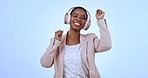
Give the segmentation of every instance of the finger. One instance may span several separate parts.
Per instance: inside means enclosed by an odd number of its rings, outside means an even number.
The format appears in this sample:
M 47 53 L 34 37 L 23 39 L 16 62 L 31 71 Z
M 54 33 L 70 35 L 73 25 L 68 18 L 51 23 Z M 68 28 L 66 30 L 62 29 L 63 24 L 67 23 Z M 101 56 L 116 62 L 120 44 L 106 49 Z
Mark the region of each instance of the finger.
M 61 30 L 61 34 L 63 34 L 63 30 Z
M 60 34 L 58 34 L 58 38 L 61 38 L 62 35 Z
M 63 30 L 59 30 L 58 33 L 58 37 L 60 37 L 61 39 L 63 32 Z
M 57 34 L 60 34 L 61 32 L 61 30 L 56 31 Z
M 98 8 L 97 12 L 101 12 L 103 10 L 99 9 Z
M 105 13 L 105 12 L 99 9 L 97 11 L 98 14 L 102 14 Z
M 97 9 L 97 12 L 101 11 L 101 9 Z
M 96 15 L 101 15 L 103 13 L 101 11 L 97 11 Z
M 59 30 L 55 32 L 55 37 L 58 38 L 59 36 L 59 34 L 60 30 Z
M 61 31 L 59 30 L 54 33 L 59 33 Z
M 96 12 L 97 15 L 99 12 L 99 8 Z
M 63 33 L 63 30 L 59 30 L 55 32 L 55 36 L 57 37 L 61 37 Z

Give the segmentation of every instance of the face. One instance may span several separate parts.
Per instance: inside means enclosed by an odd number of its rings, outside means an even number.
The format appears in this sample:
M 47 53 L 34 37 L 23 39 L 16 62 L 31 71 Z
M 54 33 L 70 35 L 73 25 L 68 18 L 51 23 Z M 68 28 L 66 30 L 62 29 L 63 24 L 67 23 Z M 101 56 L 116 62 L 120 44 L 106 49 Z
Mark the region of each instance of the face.
M 84 27 L 86 20 L 86 14 L 84 10 L 82 9 L 78 9 L 80 8 L 76 9 L 72 12 L 72 14 L 70 20 L 70 25 L 71 29 L 79 31 Z

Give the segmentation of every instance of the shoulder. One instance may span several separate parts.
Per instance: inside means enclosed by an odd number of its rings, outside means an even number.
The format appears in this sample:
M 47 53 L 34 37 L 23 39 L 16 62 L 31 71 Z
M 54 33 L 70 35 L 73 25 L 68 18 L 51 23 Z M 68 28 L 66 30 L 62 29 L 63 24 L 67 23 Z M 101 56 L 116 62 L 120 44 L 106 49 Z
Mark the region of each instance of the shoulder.
M 87 39 L 97 38 L 95 37 L 97 37 L 95 33 L 89 33 L 84 35 L 84 34 L 81 35 Z
M 93 38 L 97 37 L 95 33 L 90 33 L 88 34 L 87 35 L 88 38 Z

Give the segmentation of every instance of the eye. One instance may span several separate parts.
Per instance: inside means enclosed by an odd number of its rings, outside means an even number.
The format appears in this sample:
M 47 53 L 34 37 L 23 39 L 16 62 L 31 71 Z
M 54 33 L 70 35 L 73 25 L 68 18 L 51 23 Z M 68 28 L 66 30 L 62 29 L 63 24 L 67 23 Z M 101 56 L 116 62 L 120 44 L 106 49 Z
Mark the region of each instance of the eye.
M 85 17 L 82 17 L 83 20 L 85 20 Z
M 85 16 L 82 16 L 81 19 L 86 20 Z
M 77 14 L 73 14 L 73 17 L 78 17 L 78 15 Z

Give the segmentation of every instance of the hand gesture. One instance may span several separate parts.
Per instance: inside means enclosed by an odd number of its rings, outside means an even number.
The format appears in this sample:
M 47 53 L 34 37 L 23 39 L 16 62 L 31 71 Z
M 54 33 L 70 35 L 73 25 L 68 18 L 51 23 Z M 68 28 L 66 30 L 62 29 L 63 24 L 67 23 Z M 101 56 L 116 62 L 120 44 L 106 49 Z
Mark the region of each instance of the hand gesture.
M 96 12 L 96 18 L 97 20 L 102 19 L 104 19 L 105 12 L 101 11 L 103 10 L 98 9 Z
M 59 30 L 55 32 L 55 39 L 59 40 L 60 42 L 62 37 L 63 31 L 63 30 Z

